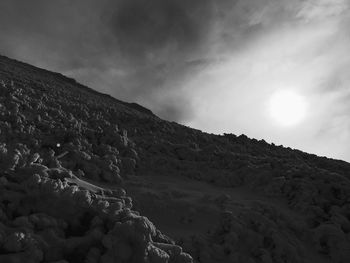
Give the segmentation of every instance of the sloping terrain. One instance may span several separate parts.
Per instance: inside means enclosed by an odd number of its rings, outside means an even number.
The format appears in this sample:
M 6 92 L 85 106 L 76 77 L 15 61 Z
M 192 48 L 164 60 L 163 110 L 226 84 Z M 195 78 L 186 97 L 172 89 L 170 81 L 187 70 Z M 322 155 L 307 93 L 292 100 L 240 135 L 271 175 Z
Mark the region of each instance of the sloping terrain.
M 101 94 L 59 74 L 40 69 L 0 56 L 0 262 L 84 262 L 88 263 L 131 262 L 233 262 L 245 263 L 264 262 L 350 262 L 350 164 L 309 154 L 241 136 L 226 134 L 222 136 L 210 134 L 159 119 L 150 111 L 137 104 L 121 102 L 105 94 Z

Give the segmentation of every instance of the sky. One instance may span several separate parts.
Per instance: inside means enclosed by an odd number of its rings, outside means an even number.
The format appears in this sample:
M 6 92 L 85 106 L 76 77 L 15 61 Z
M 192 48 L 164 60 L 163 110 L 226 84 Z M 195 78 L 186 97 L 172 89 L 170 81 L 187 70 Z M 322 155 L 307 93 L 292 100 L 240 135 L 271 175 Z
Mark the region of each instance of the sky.
M 129 102 L 136 102 L 150 109 L 162 118 L 216 134 L 229 133 L 240 134 L 328 157 L 350 161 L 350 63 L 350 0 L 116 0 L 59 0 L 55 1 L 39 0 L 0 0 L 0 53 L 7 56 L 72 77 L 96 90 Z M 283 101 L 281 94 L 294 94 L 295 99 Z M 296 122 L 286 125 L 291 115 L 299 114 Z M 282 108 L 289 104 L 287 111 Z

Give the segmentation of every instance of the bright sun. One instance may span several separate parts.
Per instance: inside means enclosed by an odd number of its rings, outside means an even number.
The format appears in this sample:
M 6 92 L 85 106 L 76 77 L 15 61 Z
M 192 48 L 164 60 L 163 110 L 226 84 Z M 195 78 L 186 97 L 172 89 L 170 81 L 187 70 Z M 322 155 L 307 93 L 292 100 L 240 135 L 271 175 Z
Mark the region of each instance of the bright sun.
M 306 103 L 305 98 L 296 92 L 289 90 L 277 90 L 271 97 L 269 103 L 269 111 L 271 116 L 279 125 L 286 126 L 292 126 L 297 124 L 301 122 L 305 118 L 306 112 Z

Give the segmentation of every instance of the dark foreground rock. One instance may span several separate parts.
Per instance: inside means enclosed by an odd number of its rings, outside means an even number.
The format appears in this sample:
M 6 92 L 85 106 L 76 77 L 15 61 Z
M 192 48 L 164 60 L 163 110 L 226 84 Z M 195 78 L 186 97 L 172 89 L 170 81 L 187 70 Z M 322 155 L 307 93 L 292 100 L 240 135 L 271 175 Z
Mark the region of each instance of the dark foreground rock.
M 132 262 L 147 262 L 162 263 L 169 262 L 188 263 L 194 260 L 169 238 L 165 237 L 147 218 L 132 210 L 132 200 L 121 186 L 123 178 L 135 173 L 137 155 L 134 144 L 128 137 L 126 130 L 119 127 L 114 119 L 114 115 L 138 112 L 119 103 L 117 108 L 112 107 L 115 100 L 107 97 L 100 98 L 87 88 L 76 88 L 76 83 L 59 75 L 46 72 L 1 57 L 0 62 L 0 262 L 8 263 L 71 262 L 97 263 Z M 109 189 L 96 186 L 93 182 L 104 182 L 110 184 Z M 109 101 L 110 107 L 99 107 Z

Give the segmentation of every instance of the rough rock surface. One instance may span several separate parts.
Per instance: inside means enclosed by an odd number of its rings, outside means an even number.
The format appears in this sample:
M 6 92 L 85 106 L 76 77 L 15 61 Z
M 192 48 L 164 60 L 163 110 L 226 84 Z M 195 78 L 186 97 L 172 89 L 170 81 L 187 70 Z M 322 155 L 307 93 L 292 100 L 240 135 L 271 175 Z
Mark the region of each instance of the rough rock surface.
M 159 119 L 148 110 L 136 104 L 123 102 L 85 87 L 66 77 L 0 56 L 0 262 L 78 262 L 91 263 L 134 262 L 164 263 L 201 262 L 208 263 L 333 262 L 340 263 L 350 262 L 350 164 L 317 156 L 232 134 L 213 135 Z
M 193 262 L 192 258 L 170 239 L 160 238 L 162 234 L 147 218 L 132 210 L 132 200 L 122 187 L 122 179 L 134 174 L 138 158 L 134 143 L 129 137 L 119 118 L 124 118 L 139 112 L 110 98 L 98 94 L 60 75 L 37 69 L 0 56 L 0 262 L 9 263 L 26 262 L 30 263 L 49 262 L 99 263 L 130 262 L 140 263 L 175 262 L 182 263 Z M 108 187 L 97 187 L 98 182 L 108 183 Z

